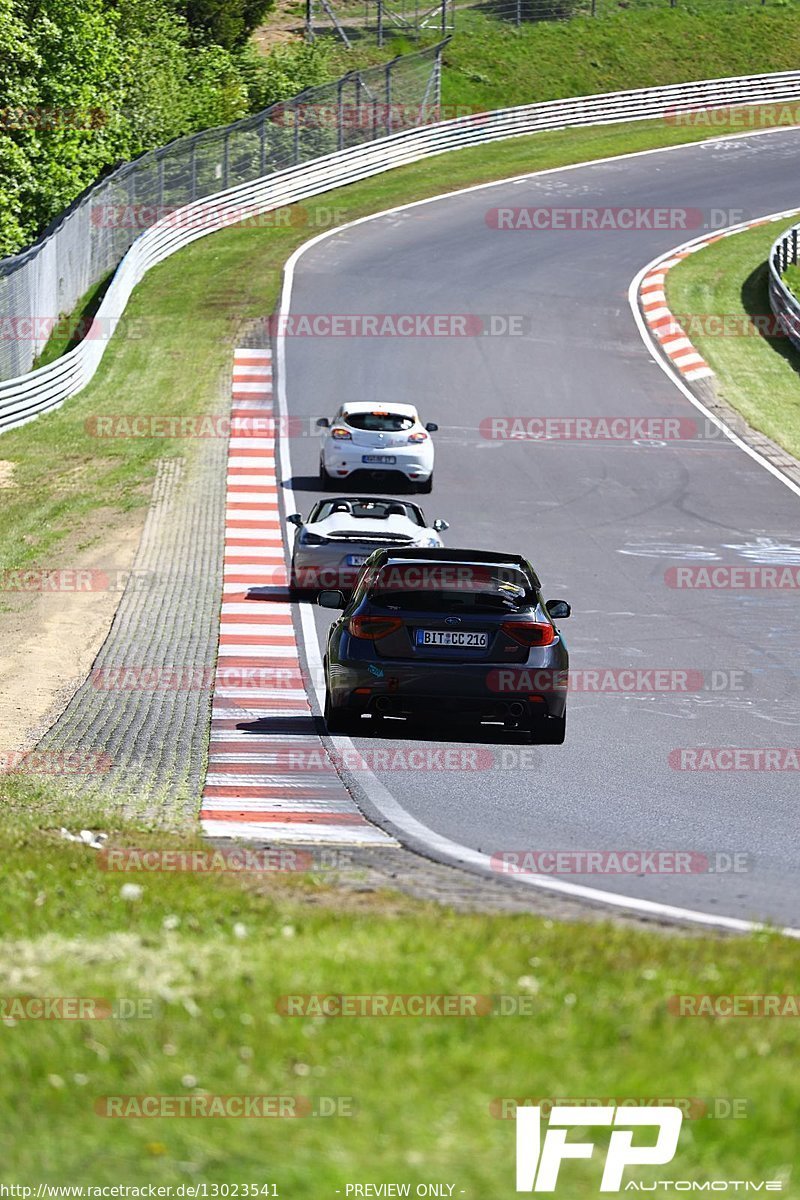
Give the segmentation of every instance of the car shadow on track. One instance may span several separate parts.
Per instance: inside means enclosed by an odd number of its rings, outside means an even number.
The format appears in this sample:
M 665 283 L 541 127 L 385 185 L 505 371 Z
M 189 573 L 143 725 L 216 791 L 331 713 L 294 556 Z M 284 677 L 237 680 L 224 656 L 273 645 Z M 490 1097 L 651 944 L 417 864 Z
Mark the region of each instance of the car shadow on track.
M 284 715 L 266 716 L 238 722 L 235 727 L 237 731 L 263 737 L 271 735 L 278 736 L 292 735 L 297 736 L 322 735 L 326 730 L 323 718 L 310 714 Z
M 497 725 L 481 725 L 477 724 L 457 725 L 452 723 L 411 721 L 399 718 L 382 718 L 378 720 L 361 720 L 362 727 L 350 735 L 356 739 L 392 741 L 498 745 L 525 745 L 531 742 L 530 735 L 523 731 L 507 729 Z

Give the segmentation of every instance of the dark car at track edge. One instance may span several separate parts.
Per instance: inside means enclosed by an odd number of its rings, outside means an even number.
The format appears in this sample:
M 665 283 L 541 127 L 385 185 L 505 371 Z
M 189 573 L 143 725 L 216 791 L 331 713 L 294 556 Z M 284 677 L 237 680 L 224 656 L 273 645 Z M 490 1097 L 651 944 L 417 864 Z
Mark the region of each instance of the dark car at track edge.
M 398 730 L 399 719 L 434 718 L 462 725 L 488 723 L 530 734 L 534 741 L 560 745 L 565 739 L 569 653 L 555 621 L 570 616 L 570 606 L 565 600 L 544 601 L 539 578 L 531 564 L 520 555 L 457 549 L 374 550 L 363 566 L 349 601 L 341 591 L 320 591 L 318 604 L 342 611 L 329 630 L 324 661 L 326 693 L 324 717 L 330 734 L 368 732 L 372 722 L 381 720 Z

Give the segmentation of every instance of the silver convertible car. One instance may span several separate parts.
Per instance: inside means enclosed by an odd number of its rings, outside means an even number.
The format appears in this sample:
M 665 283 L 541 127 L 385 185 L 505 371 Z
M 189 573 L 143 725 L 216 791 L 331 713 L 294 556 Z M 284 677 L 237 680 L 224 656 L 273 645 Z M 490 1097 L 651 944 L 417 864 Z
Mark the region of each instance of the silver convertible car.
M 321 588 L 350 590 L 367 557 L 377 548 L 403 549 L 444 546 L 440 534 L 449 527 L 448 522 L 437 518 L 430 525 L 420 507 L 405 500 L 364 497 L 344 497 L 318 501 L 306 520 L 297 512 L 286 519 L 296 527 L 290 574 L 290 588 L 301 591 Z

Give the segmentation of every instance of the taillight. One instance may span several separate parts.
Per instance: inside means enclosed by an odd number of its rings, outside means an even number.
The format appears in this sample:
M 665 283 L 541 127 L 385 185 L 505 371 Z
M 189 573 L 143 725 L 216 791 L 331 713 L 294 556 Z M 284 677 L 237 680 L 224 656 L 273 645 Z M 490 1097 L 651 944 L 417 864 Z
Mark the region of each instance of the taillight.
M 427 433 L 423 432 L 416 432 L 409 435 L 408 440 L 409 443 L 420 443 L 425 441 L 428 437 Z
M 530 647 L 550 645 L 555 639 L 555 629 L 550 623 L 535 623 L 509 620 L 501 622 L 501 630 L 521 645 Z
M 331 431 L 332 438 L 336 440 L 352 440 L 351 434 L 347 429 L 340 427 L 334 427 Z
M 349 619 L 347 627 L 350 634 L 355 637 L 371 640 L 377 640 L 396 632 L 403 626 L 402 618 L 377 616 L 360 616 L 356 615 Z

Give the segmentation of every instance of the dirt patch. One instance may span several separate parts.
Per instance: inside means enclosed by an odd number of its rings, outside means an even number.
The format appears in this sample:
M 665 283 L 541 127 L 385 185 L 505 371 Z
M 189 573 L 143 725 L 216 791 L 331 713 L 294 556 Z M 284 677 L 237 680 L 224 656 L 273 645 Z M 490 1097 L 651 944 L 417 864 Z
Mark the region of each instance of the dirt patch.
M 0 460 L 0 488 L 10 488 L 15 486 L 13 475 L 16 464 L 11 461 Z
M 257 28 L 252 35 L 252 40 L 258 51 L 266 57 L 275 46 L 302 39 L 304 35 L 304 15 L 296 0 L 277 0 L 267 23 Z
M 84 680 L 110 628 L 124 585 L 125 573 L 132 566 L 146 512 L 137 511 L 110 521 L 108 514 L 97 514 L 62 546 L 56 562 L 47 564 L 51 577 L 55 574 L 55 583 L 38 585 L 34 567 L 27 578 L 33 590 L 13 590 L 0 593 L 0 753 L 30 749 L 62 711 L 78 686 Z

